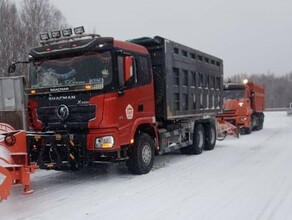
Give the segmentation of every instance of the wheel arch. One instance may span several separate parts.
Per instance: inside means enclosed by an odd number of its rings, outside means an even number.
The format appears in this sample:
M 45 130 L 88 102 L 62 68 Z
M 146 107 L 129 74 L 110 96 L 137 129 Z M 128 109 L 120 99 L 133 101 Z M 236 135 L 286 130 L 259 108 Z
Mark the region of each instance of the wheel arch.
M 136 138 L 138 134 L 145 133 L 146 133 L 154 140 L 155 144 L 155 150 L 158 150 L 158 145 L 157 132 L 156 127 L 151 124 L 144 123 L 146 124 L 141 124 L 136 128 L 133 138 L 134 136 L 134 140 Z

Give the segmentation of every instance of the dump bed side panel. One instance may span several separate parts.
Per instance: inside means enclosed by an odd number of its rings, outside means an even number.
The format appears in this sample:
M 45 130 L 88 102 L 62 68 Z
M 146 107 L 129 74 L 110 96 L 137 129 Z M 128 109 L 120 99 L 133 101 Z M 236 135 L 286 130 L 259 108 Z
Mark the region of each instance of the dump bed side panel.
M 263 112 L 265 109 L 265 91 L 264 87 L 258 84 L 252 83 L 248 83 L 248 85 L 250 89 L 251 93 L 251 97 L 252 107 L 254 112 Z
M 134 42 L 145 46 L 149 51 L 151 55 L 155 83 L 156 105 L 156 116 L 158 120 L 173 120 L 182 118 L 199 116 L 202 117 L 209 115 L 214 116 L 222 109 L 223 69 L 223 61 L 220 59 L 202 52 L 161 37 L 155 37 L 147 40 L 138 40 Z

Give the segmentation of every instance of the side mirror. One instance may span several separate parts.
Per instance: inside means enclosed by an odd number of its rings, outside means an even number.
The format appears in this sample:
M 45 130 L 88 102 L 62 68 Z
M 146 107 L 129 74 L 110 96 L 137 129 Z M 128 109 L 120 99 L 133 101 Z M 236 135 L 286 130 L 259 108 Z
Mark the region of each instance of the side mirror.
M 32 62 L 32 58 L 28 58 L 30 59 L 27 61 L 18 61 L 14 62 L 9 65 L 8 70 L 9 75 L 12 73 L 14 73 L 16 69 L 16 64 L 27 64 L 31 62 Z
M 127 82 L 133 75 L 133 57 L 131 56 L 125 56 L 123 60 L 124 64 L 124 82 Z
M 137 80 L 136 73 L 136 65 L 134 57 L 133 57 L 130 55 L 125 55 L 123 54 L 122 56 L 118 56 L 118 63 L 119 79 L 119 83 L 121 92 L 123 92 L 124 89 L 131 86 L 135 84 Z
M 9 65 L 8 70 L 9 75 L 12 73 L 14 73 L 16 69 L 16 63 L 13 63 Z
M 136 70 L 136 65 L 134 57 L 130 56 L 125 56 L 123 60 L 124 64 L 124 85 L 127 87 L 134 85 L 137 81 Z

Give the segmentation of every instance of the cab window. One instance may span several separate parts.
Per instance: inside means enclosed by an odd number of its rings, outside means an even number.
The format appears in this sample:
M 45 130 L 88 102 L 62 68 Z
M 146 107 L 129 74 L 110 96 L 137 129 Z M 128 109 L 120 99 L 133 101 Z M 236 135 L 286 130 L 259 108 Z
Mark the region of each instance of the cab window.
M 136 56 L 137 66 L 137 84 L 140 85 L 144 85 L 150 83 L 151 79 L 150 77 L 149 64 L 147 58 L 147 57 L 142 56 L 138 56 L 137 58 Z

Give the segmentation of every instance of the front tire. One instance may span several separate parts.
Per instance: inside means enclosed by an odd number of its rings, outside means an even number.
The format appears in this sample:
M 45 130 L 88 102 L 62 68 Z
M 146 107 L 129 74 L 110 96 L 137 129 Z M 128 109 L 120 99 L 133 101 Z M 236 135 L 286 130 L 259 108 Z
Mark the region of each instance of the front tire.
M 245 128 L 245 134 L 251 134 L 251 130 L 252 132 L 251 128 Z
M 154 158 L 154 141 L 148 134 L 144 133 L 138 135 L 135 139 L 135 143 L 132 150 L 129 155 L 129 160 L 127 161 L 127 165 L 130 172 L 133 174 L 139 175 L 149 173 L 153 166 Z
M 264 115 L 261 115 L 260 117 L 260 121 L 259 130 L 262 130 L 263 129 L 264 119 Z

